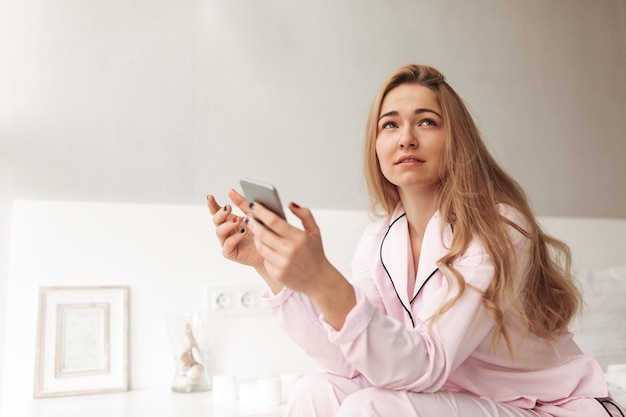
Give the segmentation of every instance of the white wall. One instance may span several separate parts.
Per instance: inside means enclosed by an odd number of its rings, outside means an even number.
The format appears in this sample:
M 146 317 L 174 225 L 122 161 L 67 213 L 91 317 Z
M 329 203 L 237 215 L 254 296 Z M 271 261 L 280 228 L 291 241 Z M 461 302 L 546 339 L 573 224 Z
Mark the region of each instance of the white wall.
M 208 191 L 222 196 L 243 175 L 274 181 L 285 198 L 316 208 L 361 209 L 365 199 L 360 176 L 360 142 L 367 108 L 379 84 L 395 67 L 412 61 L 438 66 L 468 103 L 497 158 L 526 188 L 540 215 L 626 217 L 625 185 L 626 119 L 626 3 L 622 0 L 441 1 L 413 0 L 322 0 L 318 1 L 244 0 L 145 1 L 0 0 L 0 305 L 5 300 L 11 201 L 19 198 L 102 201 L 201 204 Z M 0 308 L 0 334 L 4 331 L 4 308 Z

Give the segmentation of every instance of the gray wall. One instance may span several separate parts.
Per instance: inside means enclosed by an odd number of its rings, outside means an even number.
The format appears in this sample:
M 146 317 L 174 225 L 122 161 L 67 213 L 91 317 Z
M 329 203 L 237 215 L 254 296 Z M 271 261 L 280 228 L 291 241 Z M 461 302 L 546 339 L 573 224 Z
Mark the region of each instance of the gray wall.
M 353 0 L 290 1 L 266 0 L 140 1 L 0 0 L 2 61 L 0 84 L 0 162 L 6 198 L 136 201 L 201 204 L 208 191 L 223 195 L 244 174 L 277 183 L 284 198 L 319 208 L 362 208 L 366 199 L 360 178 L 361 138 L 366 112 L 379 84 L 395 68 L 409 62 L 429 63 L 441 69 L 469 104 L 489 144 L 501 163 L 526 187 L 540 215 L 626 217 L 625 176 L 626 130 L 626 8 L 624 0 L 477 1 Z
M 561 216 L 626 217 L 626 76 L 626 3 L 622 0 L 486 0 L 464 1 L 394 0 L 188 0 L 88 1 L 80 0 L 0 0 L 0 284 L 6 280 L 11 201 L 20 198 L 202 204 L 209 191 L 221 197 L 244 175 L 275 182 L 285 200 L 317 208 L 353 209 L 367 207 L 360 172 L 361 138 L 368 105 L 382 80 L 397 67 L 411 61 L 438 66 L 468 103 L 491 149 L 505 168 L 525 186 L 539 215 Z M 6 296 L 6 289 L 0 285 L 0 300 Z

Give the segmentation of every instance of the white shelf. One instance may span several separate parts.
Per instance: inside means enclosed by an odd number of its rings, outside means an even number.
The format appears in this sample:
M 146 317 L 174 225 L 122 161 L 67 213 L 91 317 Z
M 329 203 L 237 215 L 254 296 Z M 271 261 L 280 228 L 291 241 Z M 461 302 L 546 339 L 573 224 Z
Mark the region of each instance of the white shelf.
M 157 388 L 127 391 L 129 392 L 42 399 L 11 399 L 2 405 L 3 417 L 112 417 L 196 417 L 281 417 L 284 406 L 280 406 L 268 408 L 260 408 L 253 404 L 247 404 L 236 401 L 223 402 L 213 401 L 211 392 L 199 393 L 174 393 L 165 388 Z

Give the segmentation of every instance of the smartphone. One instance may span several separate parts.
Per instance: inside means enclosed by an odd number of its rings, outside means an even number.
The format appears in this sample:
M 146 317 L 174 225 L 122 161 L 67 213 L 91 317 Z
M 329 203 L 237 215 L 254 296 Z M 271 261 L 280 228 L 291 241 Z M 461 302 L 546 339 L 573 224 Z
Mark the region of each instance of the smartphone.
M 285 220 L 286 217 L 276 188 L 272 184 L 248 178 L 242 178 L 240 182 L 242 189 L 248 203 L 254 202 L 254 201 L 258 202 Z

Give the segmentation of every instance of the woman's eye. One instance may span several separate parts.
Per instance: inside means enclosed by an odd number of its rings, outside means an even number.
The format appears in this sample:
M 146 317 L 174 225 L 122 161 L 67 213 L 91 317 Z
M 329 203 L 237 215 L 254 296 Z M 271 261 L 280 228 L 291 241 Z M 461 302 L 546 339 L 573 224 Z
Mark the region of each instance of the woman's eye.
M 419 126 L 435 126 L 437 125 L 435 121 L 431 119 L 423 119 L 419 124 Z
M 393 128 L 397 127 L 397 126 L 394 122 L 390 121 L 387 121 L 381 125 L 382 129 L 386 129 Z

